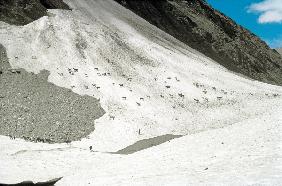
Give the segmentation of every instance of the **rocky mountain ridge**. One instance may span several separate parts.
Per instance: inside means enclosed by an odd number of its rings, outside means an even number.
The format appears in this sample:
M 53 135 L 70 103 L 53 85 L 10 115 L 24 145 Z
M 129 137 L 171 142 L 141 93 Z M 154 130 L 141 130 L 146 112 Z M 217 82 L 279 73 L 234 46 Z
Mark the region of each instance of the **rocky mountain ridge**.
M 19 25 L 24 25 L 29 23 L 40 18 L 40 17 L 48 15 L 47 14 L 47 9 L 70 9 L 68 5 L 66 4 L 61 0 L 0 0 L 0 21 L 2 21 L 10 24 Z
M 282 85 L 282 58 L 277 52 L 269 47 L 264 41 L 223 14 L 209 6 L 204 0 L 161 0 L 157 1 L 151 0 L 115 0 L 119 3 L 145 19 L 159 28 L 173 36 L 184 43 L 208 56 L 228 69 L 245 75 L 253 79 L 277 85 Z

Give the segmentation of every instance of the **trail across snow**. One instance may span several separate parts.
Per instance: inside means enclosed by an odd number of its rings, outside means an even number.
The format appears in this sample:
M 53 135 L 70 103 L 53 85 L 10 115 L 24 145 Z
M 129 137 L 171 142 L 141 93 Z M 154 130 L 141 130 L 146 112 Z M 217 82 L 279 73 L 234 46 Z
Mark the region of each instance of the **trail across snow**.
M 60 177 L 64 178 L 56 185 L 187 185 L 191 184 L 228 185 L 256 184 L 277 185 L 282 182 L 282 152 L 281 148 L 282 100 L 282 88 L 246 79 L 231 72 L 151 25 L 111 0 L 65 0 L 72 7 L 73 11 L 50 10 L 48 16 L 22 27 L 8 25 L 0 22 L 0 36 L 1 44 L 6 47 L 9 61 L 14 68 L 23 68 L 30 72 L 38 73 L 42 70 L 50 71 L 49 81 L 59 86 L 68 88 L 81 95 L 89 95 L 99 99 L 106 114 L 95 122 L 95 130 L 89 137 L 70 144 L 46 144 L 26 142 L 20 139 L 12 140 L 4 136 L 0 137 L 0 182 L 13 183 L 25 180 L 40 181 Z M 180 135 L 184 136 L 167 142 L 163 144 L 128 155 L 122 155 L 107 153 L 117 151 L 133 144 L 140 140 L 167 134 Z M 93 146 L 93 152 L 89 151 L 89 146 Z

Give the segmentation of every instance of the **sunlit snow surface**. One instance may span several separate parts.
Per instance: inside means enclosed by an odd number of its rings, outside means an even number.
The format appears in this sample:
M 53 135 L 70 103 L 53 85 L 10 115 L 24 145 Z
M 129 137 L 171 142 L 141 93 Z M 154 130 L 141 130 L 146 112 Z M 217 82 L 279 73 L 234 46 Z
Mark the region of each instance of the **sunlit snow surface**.
M 12 140 L 7 137 L 0 137 L 0 182 L 13 183 L 25 180 L 40 181 L 60 177 L 64 178 L 56 185 L 187 185 L 191 184 L 204 185 L 238 185 L 253 184 L 278 185 L 282 183 L 282 88 L 246 79 L 231 72 L 159 30 L 111 0 L 65 0 L 73 9 L 72 11 L 50 10 L 48 16 L 22 27 L 12 26 L 0 22 L 0 41 L 6 48 L 11 65 L 16 68 L 23 68 L 30 72 L 38 73 L 44 69 L 50 71 L 49 81 L 59 86 L 68 88 L 81 95 L 89 95 L 100 99 L 106 114 L 96 121 L 95 130 L 87 139 L 69 144 L 46 144 L 26 142 L 20 139 Z M 109 153 L 123 149 L 140 140 L 160 136 L 165 134 L 184 135 L 183 137 L 128 155 L 121 155 Z M 89 146 L 93 146 L 93 152 L 89 151 Z M 69 71 L 75 68 L 78 72 Z

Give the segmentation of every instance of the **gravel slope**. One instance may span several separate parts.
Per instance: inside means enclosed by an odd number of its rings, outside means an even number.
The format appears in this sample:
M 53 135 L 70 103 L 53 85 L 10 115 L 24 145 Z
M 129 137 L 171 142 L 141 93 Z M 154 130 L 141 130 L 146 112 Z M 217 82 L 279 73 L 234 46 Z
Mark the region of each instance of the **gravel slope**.
M 23 69 L 12 69 L 6 56 L 6 52 L 4 47 L 0 46 L 0 117 L 0 135 L 10 136 L 12 138 L 22 138 L 28 140 L 39 142 L 58 143 L 69 142 L 83 138 L 87 136 L 94 131 L 95 128 L 94 121 L 99 118 L 105 113 L 100 105 L 98 100 L 89 96 L 81 96 L 72 92 L 71 90 L 56 86 L 48 81 L 49 72 L 44 70 L 37 74 L 27 72 Z

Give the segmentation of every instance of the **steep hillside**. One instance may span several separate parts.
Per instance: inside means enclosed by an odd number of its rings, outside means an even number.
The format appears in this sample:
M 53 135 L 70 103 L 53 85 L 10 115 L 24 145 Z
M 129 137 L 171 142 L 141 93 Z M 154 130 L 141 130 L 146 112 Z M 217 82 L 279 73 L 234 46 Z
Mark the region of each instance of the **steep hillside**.
M 229 18 L 212 8 L 203 0 L 145 0 L 115 0 L 128 8 L 154 25 L 178 39 L 193 48 L 201 52 L 207 56 L 213 59 L 230 70 L 243 74 L 256 80 L 278 85 L 282 85 L 282 57 L 268 47 L 265 43 L 256 36 L 237 24 Z
M 10 138 L 6 131 L 0 131 L 0 183 L 19 183 L 27 179 L 34 183 L 63 177 L 56 185 L 198 185 L 262 185 L 277 185 L 281 184 L 282 132 L 282 91 L 281 87 L 250 80 L 231 72 L 214 61 L 167 34 L 112 0 L 64 0 L 72 10 L 48 10 L 48 15 L 23 26 L 17 26 L 0 22 L 1 64 L 0 86 L 6 91 L 0 91 L 0 126 L 9 129 L 14 135 Z M 55 144 L 43 143 L 25 138 L 26 134 L 33 137 L 47 136 L 51 135 Z M 58 140 L 67 129 L 71 129 L 69 141 Z M 12 124 L 5 125 L 7 118 Z M 100 110 L 95 118 L 97 108 Z M 21 73 L 17 74 L 19 68 Z
M 1 24 L 0 37 L 1 41 L 6 50 L 11 68 L 22 68 L 29 72 L 38 73 L 43 70 L 47 70 L 50 74 L 48 78 L 55 85 L 67 88 L 79 94 L 92 96 L 100 100 L 102 106 L 106 113 L 96 123 L 102 123 L 103 128 L 95 127 L 95 133 L 103 138 L 110 138 L 102 142 L 111 144 L 111 150 L 120 150 L 125 144 L 129 145 L 141 137 L 144 139 L 167 134 L 184 135 L 214 128 L 222 127 L 255 115 L 264 112 L 270 97 L 280 97 L 274 92 L 261 89 L 261 84 L 251 84 L 246 79 L 235 76 L 224 68 L 203 56 L 160 30 L 149 24 L 139 17 L 122 7 L 110 8 L 111 1 L 99 2 L 101 1 L 84 0 L 86 1 L 71 1 L 70 5 L 80 10 L 76 11 L 49 10 L 54 16 L 45 17 L 22 27 L 5 24 Z M 50 120 L 50 127 L 55 129 L 57 125 L 57 120 Z M 96 146 L 101 145 L 101 140 L 95 141 Z M 256 112 L 252 109 L 252 104 L 256 104 Z M 125 133 L 129 134 L 124 139 L 120 139 Z M 135 132 L 140 130 L 141 136 Z M 243 100 L 248 99 L 248 104 Z M 32 125 L 38 125 L 36 121 Z M 102 7 L 101 11 L 97 7 Z

